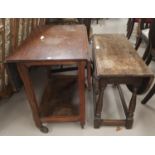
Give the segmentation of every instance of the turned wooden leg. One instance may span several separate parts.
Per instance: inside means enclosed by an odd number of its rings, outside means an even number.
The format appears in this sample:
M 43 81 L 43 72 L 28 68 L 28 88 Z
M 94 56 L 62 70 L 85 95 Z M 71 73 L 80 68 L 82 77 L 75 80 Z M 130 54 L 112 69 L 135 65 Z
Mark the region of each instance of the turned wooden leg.
M 79 90 L 80 102 L 80 119 L 81 127 L 84 128 L 85 122 L 85 62 L 80 62 L 78 65 L 78 86 Z
M 131 129 L 133 124 L 133 118 L 136 105 L 137 90 L 137 88 L 134 88 L 132 96 L 130 102 L 127 116 L 126 121 L 126 127 L 127 129 Z
M 142 104 L 146 104 L 149 99 L 154 95 L 155 91 L 155 83 L 154 85 L 149 92 L 144 98 L 142 101 Z
M 90 92 L 91 88 L 91 64 L 88 60 L 87 65 L 87 75 L 88 89 Z
M 103 99 L 104 91 L 106 87 L 106 83 L 103 87 L 102 85 L 102 88 L 99 88 L 99 95 L 98 99 L 96 103 L 95 110 L 95 114 L 94 119 L 95 117 L 94 124 L 94 128 L 99 128 L 101 124 L 101 115 L 103 104 Z
M 30 106 L 32 111 L 33 117 L 34 120 L 36 125 L 42 132 L 46 133 L 48 132 L 48 128 L 42 125 L 41 121 L 39 117 L 39 109 L 37 103 L 37 102 L 34 91 L 32 84 L 32 82 L 29 76 L 29 72 L 27 67 L 25 65 L 21 64 L 20 64 L 18 65 L 17 65 L 19 73 L 24 85 L 25 91 L 27 95 L 27 97 L 29 101 Z

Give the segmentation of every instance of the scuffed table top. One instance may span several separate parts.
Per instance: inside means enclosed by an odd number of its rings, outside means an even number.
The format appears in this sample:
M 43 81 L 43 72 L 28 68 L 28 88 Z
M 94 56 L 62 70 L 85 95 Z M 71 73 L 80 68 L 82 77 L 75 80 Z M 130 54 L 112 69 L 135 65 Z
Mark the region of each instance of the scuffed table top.
M 96 72 L 97 76 L 145 76 L 149 76 L 149 75 L 153 76 L 153 72 L 149 69 L 137 53 L 125 36 L 121 34 L 104 34 L 102 35 L 95 35 L 94 38 L 94 42 L 93 46 L 94 50 L 94 55 L 96 68 Z
M 57 60 L 85 60 L 89 59 L 88 54 L 88 40 L 86 28 L 84 25 L 57 25 L 53 26 L 48 26 L 38 27 L 23 43 L 15 52 L 6 59 L 6 62 L 36 61 L 40 61 Z

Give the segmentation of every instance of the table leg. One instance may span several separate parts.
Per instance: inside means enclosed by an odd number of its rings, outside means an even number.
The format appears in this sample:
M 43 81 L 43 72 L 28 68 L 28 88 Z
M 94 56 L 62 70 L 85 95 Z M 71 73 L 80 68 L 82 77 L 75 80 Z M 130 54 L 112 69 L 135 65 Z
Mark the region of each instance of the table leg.
M 31 78 L 30 80 L 28 68 L 24 65 L 22 64 L 18 64 L 20 65 L 17 65 L 19 73 L 24 85 L 26 94 L 27 94 L 27 98 L 28 98 L 31 109 L 32 110 L 33 118 L 37 127 L 43 132 L 46 133 L 48 132 L 48 128 L 42 125 L 39 115 L 39 109 L 37 103 L 37 102 L 33 88 Z
M 131 129 L 133 124 L 133 118 L 136 105 L 137 92 L 137 88 L 134 88 L 130 102 L 127 116 L 126 121 L 126 127 L 127 129 Z
M 91 89 L 91 64 L 89 60 L 87 63 L 87 76 L 88 88 L 89 92 Z
M 106 87 L 106 84 L 103 85 L 103 86 L 99 88 L 99 95 L 98 99 L 96 103 L 95 110 L 95 114 L 94 119 L 95 117 L 94 122 L 94 128 L 99 128 L 101 124 L 101 115 L 103 104 L 103 99 L 104 91 Z
M 80 119 L 81 127 L 84 128 L 85 122 L 85 62 L 80 62 L 78 65 L 78 85 L 80 100 Z

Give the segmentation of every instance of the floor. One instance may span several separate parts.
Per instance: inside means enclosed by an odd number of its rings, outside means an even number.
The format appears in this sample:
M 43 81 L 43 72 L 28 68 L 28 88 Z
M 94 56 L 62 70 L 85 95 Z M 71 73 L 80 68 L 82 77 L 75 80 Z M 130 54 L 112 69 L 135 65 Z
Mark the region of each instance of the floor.
M 88 92 L 86 89 L 86 124 L 84 129 L 81 129 L 79 123 L 55 123 L 45 124 L 49 129 L 49 133 L 45 134 L 41 132 L 35 126 L 32 117 L 30 108 L 26 97 L 23 88 L 19 92 L 15 94 L 10 98 L 1 100 L 0 107 L 0 135 L 37 135 L 66 136 L 73 135 L 88 136 L 92 135 L 100 136 L 98 135 L 107 136 L 109 135 L 114 136 L 141 135 L 155 135 L 155 103 L 154 105 L 155 96 L 149 101 L 147 105 L 142 105 L 141 102 L 145 94 L 137 97 L 137 103 L 136 110 L 135 112 L 133 128 L 130 130 L 128 130 L 123 127 L 111 127 L 103 126 L 99 129 L 93 129 L 93 111 L 92 92 Z M 120 101 L 117 90 L 116 92 L 110 85 L 106 90 L 104 99 L 103 116 L 106 118 L 119 118 L 124 117 L 120 105 Z M 126 27 L 127 19 L 103 19 L 105 20 L 100 20 L 98 25 L 96 25 L 96 21 L 92 21 L 92 34 L 103 33 L 122 33 L 126 34 Z M 43 83 L 46 79 L 44 72 L 45 72 L 43 68 L 40 68 L 33 71 L 32 74 L 33 81 L 38 100 L 39 100 L 44 86 Z M 125 94 L 126 101 L 130 101 L 131 94 L 124 85 L 123 88 Z M 143 43 L 137 52 L 141 55 L 143 54 L 145 48 L 145 44 Z M 136 29 L 134 29 L 134 32 L 130 40 L 134 47 L 135 39 L 135 33 Z M 153 61 L 149 67 L 155 72 L 154 62 Z

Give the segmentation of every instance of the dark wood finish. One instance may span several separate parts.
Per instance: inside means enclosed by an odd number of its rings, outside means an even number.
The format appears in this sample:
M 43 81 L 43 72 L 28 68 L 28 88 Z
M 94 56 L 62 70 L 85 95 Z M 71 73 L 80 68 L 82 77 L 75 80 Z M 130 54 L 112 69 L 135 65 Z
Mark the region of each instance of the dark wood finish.
M 127 35 L 126 36 L 129 40 L 131 36 L 133 31 L 134 25 L 136 23 L 138 23 L 139 27 L 138 31 L 144 29 L 144 28 L 148 28 L 150 24 L 152 21 L 152 19 L 150 18 L 129 18 L 127 24 Z
M 81 127 L 84 128 L 85 122 L 85 94 L 84 96 L 85 92 L 85 67 L 86 63 L 83 61 L 82 61 L 78 63 L 78 85 L 79 89 L 78 87 L 80 99 L 80 119 Z
M 153 86 L 149 92 L 147 94 L 142 101 L 142 104 L 146 104 L 151 98 L 154 94 L 155 92 L 155 85 L 153 85 Z
M 48 132 L 48 129 L 42 125 L 43 122 L 62 121 L 80 121 L 82 129 L 84 127 L 85 121 L 85 91 L 84 93 L 85 87 L 85 66 L 89 63 L 88 48 L 88 43 L 87 34 L 85 26 L 81 25 L 58 25 L 56 26 L 51 26 L 37 27 L 34 31 L 23 43 L 16 51 L 15 53 L 9 56 L 6 60 L 7 64 L 14 63 L 17 65 L 20 76 L 24 84 L 25 89 L 31 108 L 34 120 L 36 125 L 40 130 L 44 132 Z M 36 99 L 29 74 L 29 68 L 33 66 L 41 66 L 62 65 L 72 65 L 75 64 L 78 68 L 78 73 L 77 77 L 78 81 L 79 99 L 79 115 L 75 116 L 49 116 L 41 117 L 40 112 L 41 111 L 38 106 L 39 105 Z
M 108 120 L 104 119 L 104 121 L 102 118 L 101 123 L 101 125 L 112 126 L 125 126 L 126 124 L 126 120 Z
M 77 83 L 77 76 L 73 76 L 59 75 L 53 75 L 52 80 L 51 78 L 48 84 L 43 95 L 42 101 L 40 105 L 40 111 L 41 121 L 44 122 L 61 122 L 78 121 L 80 120 L 79 111 L 79 105 L 76 105 L 73 100 L 73 96 L 78 95 L 77 93 L 76 95 Z M 61 99 L 59 94 L 61 91 Z
M 142 58 L 144 61 L 148 58 L 149 52 L 151 48 L 150 41 L 148 40 L 147 46 L 144 53 Z
M 149 65 L 152 59 L 153 56 L 154 58 L 155 54 L 155 41 L 154 43 L 155 39 L 155 19 L 153 19 L 150 29 L 149 36 L 149 40 L 147 48 L 144 54 L 145 58 L 145 61 L 147 65 Z M 147 94 L 142 101 L 142 104 L 146 104 L 151 98 L 154 94 L 155 92 L 155 83 Z
M 132 95 L 129 105 L 128 114 L 126 118 L 126 127 L 127 129 L 131 129 L 133 124 L 133 118 L 136 105 L 137 90 L 136 86 L 135 88 L 134 86 Z
M 80 120 L 80 116 L 79 115 L 75 116 L 74 115 L 72 116 L 54 116 L 42 117 L 41 120 L 43 122 L 47 122 L 45 123 L 52 122 L 78 122 Z
M 153 19 L 154 18 L 151 18 L 147 21 L 149 22 L 145 22 L 148 20 L 144 18 L 140 19 L 140 21 L 138 25 L 137 36 L 136 41 L 135 48 L 137 51 L 143 39 L 145 43 L 148 44 L 149 40 L 149 35 L 147 36 L 146 34 L 148 33 L 144 34 L 142 33 L 145 32 L 149 31 L 150 27 L 151 23 L 152 25 Z
M 95 113 L 95 121 L 94 124 L 95 122 L 94 126 L 95 128 L 99 128 L 99 127 L 101 124 L 101 115 L 103 104 L 102 105 L 103 98 L 104 90 L 106 87 L 106 83 L 105 86 L 104 84 L 102 88 L 100 85 L 99 92 L 98 100 L 96 101 L 96 105 L 95 110 L 96 108 Z
M 22 64 L 18 64 L 18 66 L 17 64 L 18 70 L 20 74 L 20 76 L 24 84 L 25 90 L 26 93 L 31 107 L 33 116 L 35 122 L 37 127 L 41 127 L 41 122 L 39 116 L 39 109 L 35 95 L 34 90 L 32 86 L 32 82 L 29 76 L 29 72 L 27 67 L 26 66 Z
M 144 54 L 145 54 L 145 61 L 148 66 L 150 64 L 152 59 L 155 55 L 155 19 L 153 19 L 150 29 L 149 35 L 149 39 L 148 46 Z M 142 104 L 146 104 L 151 98 L 154 94 L 155 92 L 155 83 L 147 94 L 142 101 Z
M 137 94 L 141 94 L 145 92 L 149 87 L 153 80 L 153 74 L 145 64 L 139 56 L 135 50 L 129 42 L 123 35 L 117 34 L 106 34 L 102 35 L 95 35 L 93 42 L 93 50 L 94 64 L 95 66 L 93 83 L 94 97 L 95 114 L 94 119 L 94 128 L 98 128 L 102 125 L 125 125 L 127 129 L 131 129 L 133 124 L 133 118 L 136 105 L 136 98 Z M 103 103 L 103 94 L 105 89 L 108 84 L 113 84 L 117 86 L 119 92 L 126 118 L 125 120 L 106 120 L 101 118 L 101 115 Z M 129 89 L 132 93 L 132 96 L 128 107 L 126 104 L 124 96 L 120 86 L 120 84 L 126 84 Z
M 59 116 L 59 120 L 61 115 L 61 117 L 69 116 L 73 116 L 71 115 L 78 116 L 79 114 L 79 106 L 75 103 L 74 98 L 76 96 L 78 96 L 77 91 L 77 76 L 65 75 L 58 75 L 52 74 L 52 78 L 50 78 L 43 95 L 41 103 L 39 107 L 41 117 L 55 116 Z M 61 93 L 61 98 L 60 96 Z
M 142 41 L 142 31 L 144 28 L 144 24 L 145 20 L 144 19 L 140 19 L 138 24 L 137 33 L 136 40 L 135 49 L 137 50 L 139 47 Z
M 144 53 L 144 56 L 146 54 L 147 55 L 145 61 L 147 65 L 149 65 L 152 59 L 155 55 L 155 20 L 154 18 L 150 27 L 149 36 L 148 46 L 148 50 L 144 51 L 148 53 Z
M 24 42 L 16 51 L 13 55 L 10 55 L 8 59 L 7 57 L 7 62 L 15 62 L 36 61 L 44 60 L 48 61 L 55 60 L 82 60 L 80 59 L 87 60 L 88 58 L 88 42 L 86 30 L 85 26 L 81 25 L 68 25 L 60 26 L 62 25 L 57 25 L 55 26 L 51 26 L 37 27 L 34 31 Z

